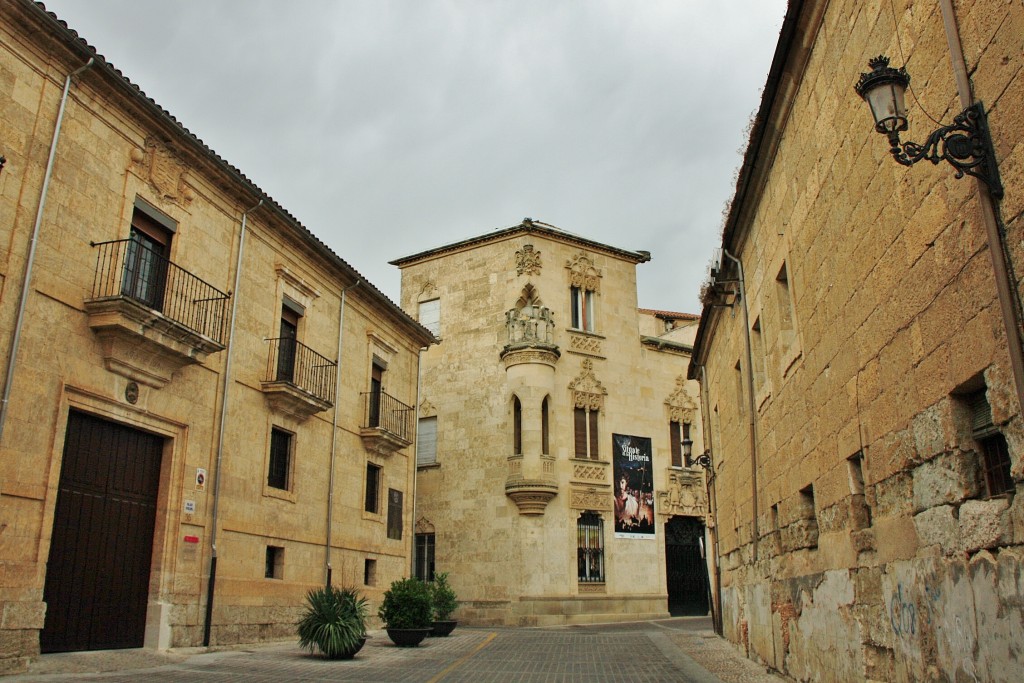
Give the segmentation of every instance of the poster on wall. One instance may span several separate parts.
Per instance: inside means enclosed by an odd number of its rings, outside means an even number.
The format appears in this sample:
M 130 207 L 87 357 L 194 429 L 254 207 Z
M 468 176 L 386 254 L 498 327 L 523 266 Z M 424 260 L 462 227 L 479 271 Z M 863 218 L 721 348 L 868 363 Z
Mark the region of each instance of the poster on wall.
M 652 447 L 650 437 L 644 437 L 613 434 L 613 448 L 612 457 L 614 480 L 614 507 L 615 513 L 614 534 L 616 538 L 655 539 L 654 493 Z

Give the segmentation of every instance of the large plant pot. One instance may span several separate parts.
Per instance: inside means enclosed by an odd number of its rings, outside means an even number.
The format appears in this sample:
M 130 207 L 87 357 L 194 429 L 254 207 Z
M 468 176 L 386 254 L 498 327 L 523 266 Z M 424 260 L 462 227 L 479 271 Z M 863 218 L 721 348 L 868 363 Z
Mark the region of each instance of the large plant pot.
M 445 621 L 434 621 L 431 636 L 436 637 L 447 637 L 454 630 L 457 625 L 458 621 L 452 620 L 447 620 Z
M 388 635 L 395 645 L 399 647 L 416 647 L 433 629 L 432 628 L 418 628 L 404 629 L 386 628 Z
M 367 641 L 367 637 L 365 636 L 360 639 L 358 643 L 351 648 L 340 653 L 335 659 L 352 659 L 360 651 Z

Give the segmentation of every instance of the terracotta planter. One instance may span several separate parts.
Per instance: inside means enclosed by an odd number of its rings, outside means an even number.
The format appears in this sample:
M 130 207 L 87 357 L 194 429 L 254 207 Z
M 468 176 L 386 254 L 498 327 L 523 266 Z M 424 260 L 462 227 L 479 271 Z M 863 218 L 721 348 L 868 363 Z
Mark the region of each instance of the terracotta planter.
M 434 621 L 431 636 L 436 637 L 447 637 L 454 629 L 456 627 L 458 622 L 454 620 L 447 620 L 445 621 Z
M 396 646 L 401 647 L 416 647 L 433 629 L 429 628 L 396 629 L 391 627 L 386 629 L 388 635 Z

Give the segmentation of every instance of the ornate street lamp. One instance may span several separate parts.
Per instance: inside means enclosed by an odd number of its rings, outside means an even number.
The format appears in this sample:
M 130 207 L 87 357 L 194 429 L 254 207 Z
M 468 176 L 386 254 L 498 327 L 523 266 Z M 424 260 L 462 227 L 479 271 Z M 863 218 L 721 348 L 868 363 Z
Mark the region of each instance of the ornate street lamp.
M 690 438 L 684 438 L 682 442 L 684 458 L 687 463 L 694 463 L 702 467 L 706 470 L 712 469 L 712 462 L 710 456 L 710 452 L 706 451 L 691 461 L 693 442 Z
M 873 71 L 862 74 L 854 89 L 869 105 L 875 121 L 875 129 L 888 137 L 895 160 L 902 165 L 911 166 L 924 158 L 936 165 L 944 159 L 955 168 L 957 178 L 970 175 L 984 182 L 995 199 L 1002 199 L 1003 191 L 983 105 L 978 101 L 953 118 L 955 123 L 934 130 L 923 145 L 900 141 L 899 133 L 908 129 L 905 93 L 911 79 L 904 66 L 897 69 L 890 67 L 888 58 L 880 55 L 867 62 Z

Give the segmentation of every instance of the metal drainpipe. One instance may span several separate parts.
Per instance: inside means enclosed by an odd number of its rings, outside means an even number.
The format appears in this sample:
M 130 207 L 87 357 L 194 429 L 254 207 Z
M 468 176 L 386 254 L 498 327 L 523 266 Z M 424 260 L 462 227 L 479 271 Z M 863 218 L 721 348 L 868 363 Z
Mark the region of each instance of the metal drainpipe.
M 722 635 L 721 600 L 718 530 L 716 478 L 714 467 L 713 447 L 714 447 L 707 388 L 706 367 L 702 364 L 699 368 L 701 391 L 702 413 L 702 422 L 705 428 L 704 437 L 705 450 L 709 452 L 710 464 L 710 486 L 708 491 L 714 528 L 711 535 L 713 546 L 710 554 L 713 559 L 713 569 L 715 580 L 713 608 L 713 628 L 718 635 Z
M 1021 335 L 1021 303 L 1009 272 L 1013 264 L 1005 239 L 1005 230 L 1001 225 L 997 206 L 986 183 L 976 179 L 980 209 L 985 227 L 1002 319 L 1007 336 L 1008 351 L 1017 394 L 1019 412 L 1024 410 L 1024 342 Z M 940 0 L 946 36 L 961 106 L 967 109 L 974 101 L 954 10 L 951 0 Z
M 347 291 L 360 285 L 362 280 L 357 280 L 354 284 L 342 288 L 339 317 L 335 396 L 332 427 L 332 436 L 329 472 L 329 488 L 328 492 L 325 549 L 326 587 L 330 587 L 332 582 L 331 544 L 332 532 L 333 501 L 338 420 L 339 404 L 341 395 L 343 326 Z
M 67 75 L 64 86 L 56 122 L 52 138 L 38 206 L 25 267 L 22 286 L 5 377 L 3 395 L 0 404 L 0 442 L 2 442 L 9 404 L 10 396 L 27 301 L 30 290 L 30 282 L 33 269 L 38 237 L 44 213 L 48 191 L 54 165 L 57 146 L 72 79 L 95 64 L 95 58 L 90 57 L 86 64 Z
M 242 216 L 231 312 L 223 377 L 222 396 L 215 467 L 213 474 L 214 478 L 213 504 L 210 539 L 211 555 L 203 635 L 203 645 L 209 647 L 212 621 L 213 601 L 215 585 L 218 554 L 216 545 L 220 490 L 225 428 L 228 403 L 228 391 L 230 384 L 230 373 L 233 348 L 233 340 L 237 311 L 244 250 L 244 245 L 248 215 L 259 208 L 265 201 L 261 198 L 255 206 L 243 212 Z
M 415 456 L 418 461 L 420 398 L 422 374 L 422 353 L 430 347 L 421 347 L 418 352 L 417 357 L 417 380 L 415 414 Z M 417 500 L 416 496 L 417 490 L 417 482 L 418 464 L 414 469 L 412 492 L 412 551 L 410 554 L 411 560 L 410 577 L 415 577 L 416 558 L 416 549 L 415 528 L 416 522 Z
M 757 449 L 755 411 L 755 403 L 752 360 L 752 347 L 749 322 L 749 315 L 742 264 L 740 260 L 723 248 L 723 254 L 737 265 L 740 294 L 743 304 L 744 323 L 747 357 L 747 379 L 749 403 L 749 429 L 751 464 L 751 488 L 753 512 L 752 513 L 753 542 L 752 553 L 753 561 L 757 562 L 759 539 L 757 476 Z

